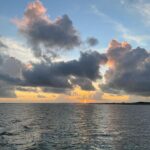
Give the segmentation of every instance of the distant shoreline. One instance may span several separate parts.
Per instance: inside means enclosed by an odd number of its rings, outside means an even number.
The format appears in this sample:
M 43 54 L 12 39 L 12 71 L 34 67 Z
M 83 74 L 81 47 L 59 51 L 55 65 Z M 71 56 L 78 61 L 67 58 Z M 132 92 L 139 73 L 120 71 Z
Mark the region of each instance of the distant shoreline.
M 91 103 L 92 104 L 107 104 L 120 105 L 150 105 L 150 102 L 137 102 L 127 103 L 121 102 L 123 103 Z M 89 103 L 89 104 L 90 104 L 90 103 Z
M 9 103 L 10 102 L 6 103 L 8 102 L 5 103 L 3 102 L 1 103 L 0 104 L 78 104 L 82 105 L 80 104 L 85 105 L 90 104 L 90 105 L 94 104 L 103 105 L 150 105 L 150 102 L 139 102 L 125 103 L 126 102 L 118 103 L 113 102 L 115 103 L 19 103 L 15 102 L 17 103 L 13 102 Z

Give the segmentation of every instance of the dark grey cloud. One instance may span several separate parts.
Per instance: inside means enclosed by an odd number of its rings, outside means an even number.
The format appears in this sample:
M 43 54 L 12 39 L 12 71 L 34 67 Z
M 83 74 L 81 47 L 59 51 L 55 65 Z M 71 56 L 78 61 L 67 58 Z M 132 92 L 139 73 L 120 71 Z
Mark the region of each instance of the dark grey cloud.
M 84 90 L 95 90 L 93 85 L 92 82 L 97 80 L 101 78 L 100 72 L 100 65 L 104 64 L 107 60 L 106 56 L 95 51 L 90 51 L 82 53 L 78 60 L 73 60 L 65 62 L 64 61 L 58 62 L 53 62 L 49 60 L 48 61 L 44 60 L 39 63 L 32 63 L 32 68 L 29 68 L 22 64 L 21 62 L 14 58 L 7 56 L 2 58 L 4 58 L 2 63 L 0 66 L 0 83 L 1 87 L 9 87 L 4 89 L 9 89 L 9 93 L 15 93 L 15 88 L 16 90 L 25 91 L 34 91 L 30 88 L 33 88 L 35 93 L 35 88 L 38 87 L 42 87 L 43 92 L 63 93 L 67 93 L 73 88 L 78 85 L 79 86 Z M 8 93 L 7 90 L 6 93 Z
M 1 66 L 3 62 L 3 58 L 0 54 L 0 64 Z
M 93 84 L 97 79 L 101 79 L 100 69 L 100 65 L 107 63 L 109 64 L 109 68 L 105 74 L 105 79 L 106 83 L 100 86 L 103 90 L 112 93 L 118 94 L 126 92 L 126 93 L 139 95 L 146 96 L 150 96 L 150 53 L 146 50 L 139 47 L 132 49 L 131 45 L 126 42 L 120 43 L 114 40 L 110 44 L 108 50 L 106 54 L 101 54 L 95 51 L 81 52 L 79 59 L 67 61 L 54 62 L 46 56 L 45 56 L 44 60 L 39 63 L 31 63 L 32 67 L 30 68 L 27 67 L 18 60 L 12 57 L 0 53 L 0 97 L 15 97 L 15 89 L 25 91 L 30 91 L 37 92 L 32 89 L 36 89 L 36 87 L 42 87 L 43 92 L 64 93 L 68 93 L 72 89 L 77 86 L 84 90 L 91 91 L 95 90 Z
M 70 92 L 70 88 L 64 88 L 58 87 L 60 88 L 48 87 L 44 87 L 42 88 L 43 92 L 50 93 L 65 93 L 66 94 Z
M 57 88 L 61 87 L 64 88 L 71 88 L 71 84 L 69 82 L 67 77 L 55 74 L 55 69 L 54 71 L 55 67 L 53 70 L 53 66 L 51 69 L 51 64 L 43 63 L 39 63 L 41 64 L 34 64 L 33 69 L 31 70 L 24 70 L 23 75 L 25 79 L 26 84 L 32 86 L 49 86 Z
M 20 91 L 29 92 L 38 92 L 37 88 L 31 87 L 25 87 L 19 86 L 15 88 L 17 89 L 16 90 Z
M 15 94 L 15 85 L 20 84 L 22 83 L 20 82 L 22 82 L 20 78 L 21 78 L 22 70 L 21 72 L 22 64 L 22 63 L 16 59 L 12 57 L 6 56 L 8 55 L 2 55 L 1 53 L 0 58 L 1 58 L 0 69 L 0 97 L 13 97 L 17 96 Z
M 108 50 L 108 53 L 107 53 L 109 60 L 112 64 L 113 63 L 109 70 L 107 71 L 105 75 L 106 79 L 106 84 L 102 86 L 103 88 L 104 89 L 113 92 L 113 91 L 116 92 L 123 91 L 127 93 L 133 94 L 146 96 L 150 96 L 150 55 L 148 51 L 142 48 L 138 47 L 135 49 L 133 49 L 126 43 L 123 44 Z
M 97 38 L 93 37 L 89 37 L 87 40 L 87 44 L 90 46 L 96 46 L 99 42 Z
M 73 84 L 80 86 L 82 90 L 93 91 L 95 90 L 95 87 L 93 85 L 91 80 L 86 78 L 82 78 L 81 76 L 81 78 L 79 77 L 71 80 Z
M 81 42 L 80 37 L 71 20 L 68 16 L 69 15 L 64 15 L 61 17 L 56 18 L 54 21 L 50 20 L 50 19 L 46 13 L 46 9 L 45 8 L 40 1 L 36 1 L 34 2 L 29 4 L 29 5 L 26 10 L 22 19 L 20 20 L 14 20 L 17 25 L 20 32 L 21 33 L 25 36 L 28 42 L 32 47 L 35 55 L 37 56 L 41 56 L 44 52 L 44 51 L 49 52 L 56 53 L 60 50 L 68 50 L 72 49 L 77 46 L 79 46 Z
M 10 75 L 2 73 L 0 73 L 0 80 L 5 81 L 5 82 L 10 84 L 13 85 L 18 85 L 21 84 L 19 85 L 23 84 L 22 80 L 19 78 L 10 76 Z
M 79 85 L 82 89 L 91 90 L 95 89 L 92 85 L 92 81 L 96 81 L 96 80 L 101 78 L 99 71 L 100 67 L 100 65 L 106 63 L 107 59 L 106 56 L 95 51 L 91 52 L 90 50 L 89 52 L 81 53 L 79 60 L 74 60 L 66 62 L 62 61 L 63 62 L 47 62 L 49 63 L 44 62 L 37 64 L 33 64 L 33 68 L 28 70 L 28 69 L 23 71 L 23 74 L 25 81 L 26 84 L 32 86 L 41 86 L 46 87 L 70 89 L 74 87 L 75 85 Z M 74 80 L 72 79 L 75 78 Z
M 1 82 L 0 81 L 1 86 L 0 87 L 0 98 L 15 98 L 16 96 L 16 95 L 14 91 L 15 90 L 14 87 Z

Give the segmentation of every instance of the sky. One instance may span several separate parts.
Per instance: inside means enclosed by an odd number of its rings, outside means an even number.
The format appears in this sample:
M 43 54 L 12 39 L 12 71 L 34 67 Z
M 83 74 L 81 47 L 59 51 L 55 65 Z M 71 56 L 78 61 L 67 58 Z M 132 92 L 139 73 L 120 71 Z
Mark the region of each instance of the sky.
M 48 102 L 53 103 L 107 103 L 111 102 L 116 103 L 123 102 L 150 101 L 150 57 L 149 50 L 150 42 L 150 0 L 91 0 L 78 0 L 74 1 L 68 0 L 55 1 L 49 0 L 15 0 L 11 1 L 5 0 L 0 0 L 0 78 L 0 102 L 16 102 L 23 103 L 27 102 L 40 103 Z

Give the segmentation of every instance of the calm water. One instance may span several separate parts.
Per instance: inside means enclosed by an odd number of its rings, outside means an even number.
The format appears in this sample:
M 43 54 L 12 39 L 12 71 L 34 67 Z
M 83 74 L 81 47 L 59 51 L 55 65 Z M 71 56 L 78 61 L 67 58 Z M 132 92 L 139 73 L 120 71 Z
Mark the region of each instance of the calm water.
M 0 150 L 150 150 L 150 105 L 109 105 L 87 104 L 0 104 Z

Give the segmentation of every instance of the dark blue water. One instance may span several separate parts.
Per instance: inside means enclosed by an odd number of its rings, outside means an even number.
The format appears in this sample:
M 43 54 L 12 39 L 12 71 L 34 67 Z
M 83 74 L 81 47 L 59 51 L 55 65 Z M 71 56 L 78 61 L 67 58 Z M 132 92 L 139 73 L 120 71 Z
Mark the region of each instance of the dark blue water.
M 88 104 L 0 104 L 0 150 L 150 150 L 150 105 L 110 105 Z

